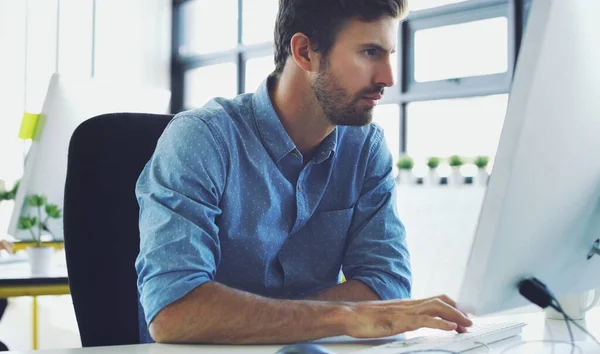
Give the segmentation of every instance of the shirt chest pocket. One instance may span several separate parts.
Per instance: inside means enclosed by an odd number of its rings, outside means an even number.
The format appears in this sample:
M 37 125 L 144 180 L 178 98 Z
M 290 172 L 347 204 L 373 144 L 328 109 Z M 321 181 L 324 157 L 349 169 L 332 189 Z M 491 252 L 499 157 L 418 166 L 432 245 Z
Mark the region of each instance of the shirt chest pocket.
M 299 252 L 297 257 L 302 258 L 303 268 L 307 270 L 314 279 L 322 281 L 337 280 L 344 254 L 346 242 L 354 210 L 353 208 L 315 213 L 310 219 L 302 230 L 302 234 L 295 239 L 299 241 L 294 250 Z

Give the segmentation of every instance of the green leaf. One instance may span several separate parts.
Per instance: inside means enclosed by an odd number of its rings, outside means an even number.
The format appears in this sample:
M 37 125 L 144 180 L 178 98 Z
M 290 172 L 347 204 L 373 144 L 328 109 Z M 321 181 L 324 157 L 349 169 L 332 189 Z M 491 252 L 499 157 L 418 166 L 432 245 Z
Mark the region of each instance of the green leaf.
M 428 160 L 427 164 L 429 168 L 434 169 L 438 167 L 440 163 L 441 159 L 438 157 L 430 157 Z
M 21 217 L 19 220 L 17 228 L 21 230 L 27 230 L 33 228 L 37 223 L 37 218 L 35 217 Z
M 57 219 L 61 217 L 61 211 L 56 204 L 47 204 L 45 208 L 46 214 L 51 218 Z
M 457 155 L 454 155 L 450 157 L 449 161 L 449 165 L 453 167 L 459 167 L 463 165 L 464 163 L 464 162 L 463 158 Z
M 404 156 L 400 158 L 397 163 L 397 167 L 400 169 L 407 170 L 411 170 L 414 166 L 414 161 L 411 157 L 407 156 Z
M 489 157 L 485 156 L 477 156 L 474 161 L 474 164 L 479 168 L 484 168 L 488 165 L 489 161 Z
M 28 204 L 33 207 L 41 207 L 45 205 L 47 201 L 46 197 L 42 195 L 31 195 L 28 200 Z

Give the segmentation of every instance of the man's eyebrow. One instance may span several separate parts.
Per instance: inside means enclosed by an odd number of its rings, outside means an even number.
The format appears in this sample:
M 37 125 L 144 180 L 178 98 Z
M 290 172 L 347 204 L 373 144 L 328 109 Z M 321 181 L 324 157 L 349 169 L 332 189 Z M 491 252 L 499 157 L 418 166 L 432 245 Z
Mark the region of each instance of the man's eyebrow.
M 378 50 L 379 51 L 386 53 L 394 54 L 396 51 L 395 47 L 390 50 L 387 49 L 380 45 L 376 43 L 366 43 L 361 45 L 362 48 L 373 48 Z

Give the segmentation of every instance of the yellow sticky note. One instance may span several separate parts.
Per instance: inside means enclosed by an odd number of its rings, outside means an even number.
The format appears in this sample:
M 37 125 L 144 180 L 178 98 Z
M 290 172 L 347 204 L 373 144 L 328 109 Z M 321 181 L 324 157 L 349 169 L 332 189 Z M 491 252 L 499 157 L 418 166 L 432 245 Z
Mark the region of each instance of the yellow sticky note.
M 21 139 L 33 139 L 39 120 L 41 114 L 34 114 L 25 112 L 23 116 L 18 137 Z

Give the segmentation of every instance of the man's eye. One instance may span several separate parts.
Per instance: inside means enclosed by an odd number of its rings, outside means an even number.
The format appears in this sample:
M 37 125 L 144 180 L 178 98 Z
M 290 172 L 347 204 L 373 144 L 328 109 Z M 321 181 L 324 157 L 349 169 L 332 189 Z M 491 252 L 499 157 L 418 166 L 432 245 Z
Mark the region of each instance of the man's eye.
M 366 55 L 371 57 L 376 56 L 377 52 L 377 50 L 375 49 L 367 49 L 365 50 L 364 51 L 364 52 Z

